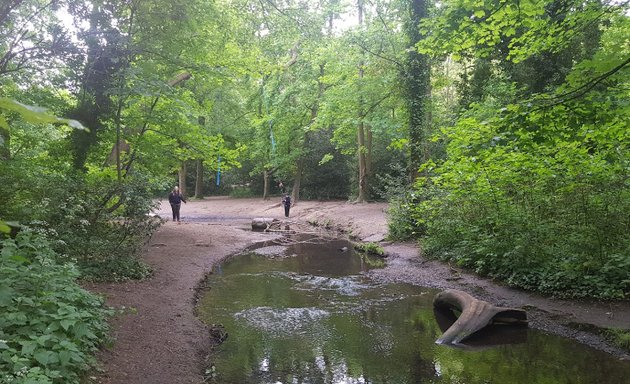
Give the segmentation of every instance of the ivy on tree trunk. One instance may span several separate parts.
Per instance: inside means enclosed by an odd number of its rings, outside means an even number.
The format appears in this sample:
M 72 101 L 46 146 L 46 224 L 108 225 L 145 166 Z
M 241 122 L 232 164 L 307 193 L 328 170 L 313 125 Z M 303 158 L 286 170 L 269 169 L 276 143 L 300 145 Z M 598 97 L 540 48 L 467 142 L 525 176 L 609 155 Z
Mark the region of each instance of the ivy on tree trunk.
M 409 114 L 409 125 L 410 175 L 412 180 L 417 177 L 420 165 L 430 157 L 426 146 L 427 134 L 430 128 L 430 97 L 431 93 L 430 76 L 430 64 L 428 56 L 418 52 L 415 48 L 416 44 L 422 40 L 423 36 L 420 31 L 419 25 L 422 20 L 428 17 L 427 0 L 411 0 L 409 4 L 409 19 L 406 30 L 409 44 L 404 80 L 406 88 L 407 105 Z

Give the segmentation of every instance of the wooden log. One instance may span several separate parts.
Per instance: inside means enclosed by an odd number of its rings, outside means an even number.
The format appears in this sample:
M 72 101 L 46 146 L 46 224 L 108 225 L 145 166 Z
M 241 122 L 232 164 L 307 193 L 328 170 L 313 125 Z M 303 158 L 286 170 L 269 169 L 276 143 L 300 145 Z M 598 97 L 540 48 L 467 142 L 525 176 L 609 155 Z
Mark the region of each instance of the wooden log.
M 520 325 L 527 324 L 526 311 L 519 309 L 498 307 L 485 301 L 479 300 L 470 295 L 465 292 L 457 290 L 447 290 L 437 294 L 433 302 L 435 309 L 458 310 L 461 314 L 436 342 L 439 344 L 457 344 L 469 337 L 476 332 L 491 324 L 516 324 Z

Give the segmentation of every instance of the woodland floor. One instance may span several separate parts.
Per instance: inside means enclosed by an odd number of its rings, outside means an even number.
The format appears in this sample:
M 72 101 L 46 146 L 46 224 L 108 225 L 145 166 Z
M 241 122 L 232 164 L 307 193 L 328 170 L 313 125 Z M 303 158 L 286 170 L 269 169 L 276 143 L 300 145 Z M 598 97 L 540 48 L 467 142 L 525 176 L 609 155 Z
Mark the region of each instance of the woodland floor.
M 191 202 L 182 206 L 182 223 L 171 222 L 169 204 L 163 201 L 158 214 L 167 220 L 146 245 L 143 257 L 153 270 L 153 276 L 143 281 L 87 285 L 88 289 L 104 295 L 107 304 L 119 310 L 119 314 L 111 320 L 114 342 L 97 355 L 101 367 L 86 378 L 88 383 L 124 383 L 129 384 L 152 383 L 202 383 L 205 358 L 211 346 L 207 328 L 194 316 L 196 289 L 215 264 L 257 242 L 268 240 L 277 235 L 251 231 L 251 219 L 257 217 L 269 217 L 285 220 L 279 200 L 210 198 Z M 300 201 L 291 211 L 290 223 L 295 226 L 306 227 L 308 223 L 343 231 L 354 239 L 381 243 L 389 255 L 386 268 L 373 272 L 375 278 L 437 288 L 457 288 L 497 305 L 526 308 L 531 327 L 572 338 L 625 360 L 630 360 L 629 354 L 612 346 L 589 330 L 595 327 L 630 328 L 630 302 L 590 302 L 550 299 L 509 288 L 442 263 L 423 259 L 416 244 L 382 242 L 387 234 L 386 203 L 353 204 L 342 202 Z

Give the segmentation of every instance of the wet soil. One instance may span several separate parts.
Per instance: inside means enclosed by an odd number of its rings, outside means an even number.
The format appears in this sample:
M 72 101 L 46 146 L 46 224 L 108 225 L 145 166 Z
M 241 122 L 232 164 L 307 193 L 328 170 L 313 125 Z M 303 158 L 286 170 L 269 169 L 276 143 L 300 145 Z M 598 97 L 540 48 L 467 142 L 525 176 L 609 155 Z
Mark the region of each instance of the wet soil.
M 530 326 L 552 333 L 569 337 L 625 360 L 630 360 L 630 354 L 611 345 L 593 331 L 600 327 L 630 328 L 630 301 L 616 302 L 590 302 L 552 299 L 513 289 L 479 277 L 443 263 L 423 259 L 418 245 L 386 242 L 387 222 L 385 203 L 354 204 L 343 202 L 300 201 L 291 210 L 290 218 L 286 219 L 279 200 L 210 198 L 189 202 L 182 206 L 182 223 L 171 222 L 168 203 L 163 202 L 157 214 L 167 220 L 146 245 L 143 256 L 154 272 L 151 278 L 142 281 L 102 284 L 90 284 L 87 288 L 104 296 L 108 305 L 118 309 L 118 314 L 111 320 L 113 343 L 103 348 L 98 357 L 100 368 L 85 379 L 92 383 L 203 383 L 205 360 L 211 346 L 210 330 L 194 315 L 196 291 L 214 265 L 254 244 L 281 235 L 251 231 L 251 219 L 258 217 L 275 218 L 295 227 L 304 228 L 312 226 L 338 232 L 357 240 L 379 242 L 389 255 L 386 269 L 371 271 L 374 278 L 389 281 L 404 282 L 436 288 L 457 288 L 497 305 L 527 309 Z

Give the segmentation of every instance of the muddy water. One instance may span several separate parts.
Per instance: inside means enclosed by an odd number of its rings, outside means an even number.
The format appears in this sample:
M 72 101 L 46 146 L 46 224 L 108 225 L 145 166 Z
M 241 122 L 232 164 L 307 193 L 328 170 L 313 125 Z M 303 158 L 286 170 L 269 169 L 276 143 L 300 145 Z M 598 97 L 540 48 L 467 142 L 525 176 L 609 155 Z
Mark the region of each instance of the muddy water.
M 565 339 L 526 329 L 499 329 L 458 348 L 434 344 L 442 332 L 435 318 L 431 303 L 436 291 L 414 286 L 398 284 L 380 285 L 368 279 L 363 272 L 378 266 L 379 261 L 360 257 L 346 242 L 332 242 L 325 244 L 303 244 L 288 249 L 284 255 L 269 256 L 278 252 L 278 247 L 269 247 L 233 258 L 216 269 L 208 281 L 209 288 L 201 297 L 198 309 L 201 318 L 209 325 L 220 325 L 229 336 L 213 353 L 209 379 L 211 383 L 446 383 L 528 383 L 580 383 L 616 384 L 629 382 L 630 364 Z

